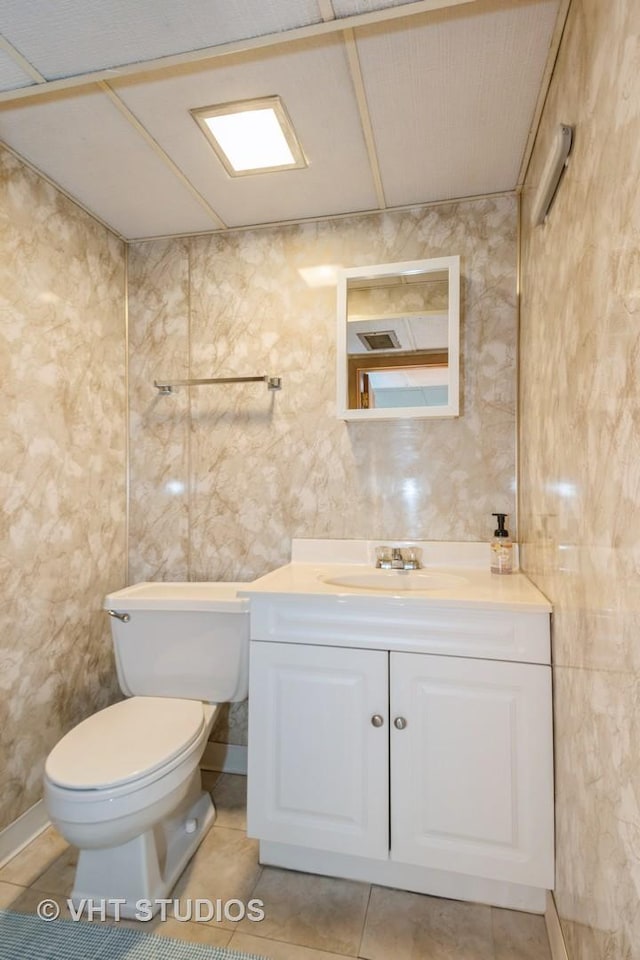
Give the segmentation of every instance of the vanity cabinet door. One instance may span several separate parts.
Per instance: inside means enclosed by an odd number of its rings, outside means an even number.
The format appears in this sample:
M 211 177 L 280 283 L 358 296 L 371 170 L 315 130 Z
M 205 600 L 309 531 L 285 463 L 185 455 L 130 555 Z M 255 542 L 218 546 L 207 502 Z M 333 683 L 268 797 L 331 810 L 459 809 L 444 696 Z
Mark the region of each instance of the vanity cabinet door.
M 269 642 L 251 642 L 251 689 L 249 712 L 248 834 L 262 839 L 378 859 L 388 859 L 388 652 Z
M 538 665 L 392 652 L 390 665 L 391 687 L 391 859 L 466 874 L 548 888 L 553 888 L 553 792 L 550 667 Z

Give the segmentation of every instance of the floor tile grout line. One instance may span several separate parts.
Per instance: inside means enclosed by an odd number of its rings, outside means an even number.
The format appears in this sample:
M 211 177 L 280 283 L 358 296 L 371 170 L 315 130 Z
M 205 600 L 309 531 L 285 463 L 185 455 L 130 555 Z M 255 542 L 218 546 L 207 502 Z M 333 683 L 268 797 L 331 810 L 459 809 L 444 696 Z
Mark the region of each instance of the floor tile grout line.
M 47 872 L 55 867 L 64 857 L 68 857 L 71 851 L 76 851 L 71 853 L 72 858 L 79 854 L 79 850 L 71 845 L 67 845 L 67 848 L 32 881 L 28 889 L 32 890 L 38 893 L 47 893 L 63 899 L 69 899 L 71 896 L 71 889 L 64 893 L 54 890 L 50 887 L 37 886 Z M 67 864 L 75 871 L 75 865 L 72 860 L 72 864 Z
M 495 912 L 494 908 L 490 906 L 490 921 L 491 943 L 492 951 L 494 960 L 496 956 L 496 947 L 495 924 Z
M 248 934 L 238 929 L 234 932 L 233 936 L 242 934 L 255 936 L 256 938 L 270 942 L 282 943 L 286 946 L 290 946 L 299 947 L 305 949 L 313 949 L 329 954 L 333 953 L 335 956 L 335 951 L 321 951 L 314 947 L 309 947 L 309 945 L 290 940 L 283 940 L 270 936 L 259 933 L 257 928 L 255 933 Z M 263 876 L 265 870 L 270 866 L 268 865 L 259 864 L 260 868 L 260 872 L 255 884 L 251 889 L 248 899 L 252 899 Z M 352 955 L 342 954 L 340 956 L 352 956 L 353 960 L 358 960 L 358 953 Z M 369 897 L 371 890 L 371 885 L 369 885 Z M 272 869 L 281 869 L 274 866 Z M 229 946 L 233 946 L 230 941 Z
M 35 889 L 39 891 L 43 889 L 35 886 L 42 878 L 56 863 L 58 858 L 46 867 L 26 886 L 22 884 L 15 884 L 21 886 L 25 889 Z M 11 881 L 3 881 L 6 882 L 13 882 Z
M 54 857 L 53 861 L 48 863 L 31 881 L 27 886 L 27 888 L 40 879 L 60 858 L 67 851 L 65 850 Z M 2 869 L 3 871 L 12 863 L 28 850 L 32 843 L 36 843 L 39 837 L 35 837 L 31 842 L 8 861 Z M 10 881 L 4 880 L 0 871 L 0 881 L 5 882 L 14 883 L 14 885 L 25 886 L 24 884 L 15 884 L 14 881 Z
M 358 954 L 338 954 L 333 950 L 328 951 L 317 947 L 312 947 L 307 944 L 291 940 L 283 940 L 272 936 L 256 934 L 248 934 L 243 930 L 236 930 L 232 937 L 245 935 L 246 936 L 251 936 L 269 943 L 278 943 L 288 947 L 295 947 L 306 950 L 314 951 L 321 955 L 347 957 L 351 960 L 359 960 Z M 234 946 L 230 941 L 229 947 Z
M 259 871 L 255 882 L 251 889 L 249 895 L 250 900 L 255 893 L 258 885 L 261 879 L 265 868 L 263 864 L 258 860 Z
M 362 954 L 363 943 L 364 939 L 373 890 L 373 884 L 369 884 L 369 888 L 366 908 L 364 914 L 362 926 L 357 951 L 357 957 L 360 958 Z

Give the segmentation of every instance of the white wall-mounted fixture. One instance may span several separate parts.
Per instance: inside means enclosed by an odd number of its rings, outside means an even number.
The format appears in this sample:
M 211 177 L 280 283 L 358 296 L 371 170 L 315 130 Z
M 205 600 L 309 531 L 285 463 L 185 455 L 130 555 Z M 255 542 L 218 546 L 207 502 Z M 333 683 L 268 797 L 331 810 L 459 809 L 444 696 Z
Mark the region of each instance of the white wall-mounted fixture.
M 307 161 L 283 102 L 278 95 L 254 100 L 233 102 L 194 109 L 190 111 L 229 174 L 234 177 L 279 170 L 285 170 L 307 167 Z
M 573 127 L 565 124 L 560 124 L 555 133 L 551 150 L 544 168 L 533 204 L 532 211 L 532 221 L 534 225 L 540 225 L 545 221 L 556 195 L 560 181 L 567 164 L 573 141 Z
M 460 316 L 460 256 L 353 267 L 341 270 L 338 276 L 336 353 L 337 363 L 337 418 L 347 421 L 399 420 L 455 417 L 459 416 Z M 393 385 L 387 375 L 381 383 L 382 372 L 395 374 Z M 443 368 L 436 375 L 433 367 Z

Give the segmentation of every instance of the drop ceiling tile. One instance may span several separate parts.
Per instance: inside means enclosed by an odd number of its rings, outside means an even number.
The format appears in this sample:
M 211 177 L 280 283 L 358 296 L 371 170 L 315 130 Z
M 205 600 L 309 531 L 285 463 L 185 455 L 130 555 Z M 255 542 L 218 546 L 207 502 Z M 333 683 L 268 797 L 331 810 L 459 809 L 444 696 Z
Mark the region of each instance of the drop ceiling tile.
M 330 36 L 220 60 L 210 67 L 183 68 L 161 78 L 135 78 L 114 82 L 111 86 L 229 226 L 236 226 L 375 208 L 376 198 L 344 47 L 339 37 Z M 265 96 L 279 94 L 284 102 L 309 162 L 309 168 L 232 178 L 226 172 L 189 112 L 191 108 Z
M 375 209 L 376 198 L 345 52 L 339 33 L 313 40 L 290 42 L 201 64 L 114 81 L 111 86 L 226 223 L 236 226 Z M 469 4 L 357 30 L 356 39 L 386 197 L 389 206 L 513 189 L 543 71 L 559 0 L 477 0 Z M 217 223 L 102 91 L 80 88 L 57 96 L 0 105 L 0 134 L 8 144 L 127 238 L 215 230 Z M 93 69 L 128 60 L 138 60 L 249 35 L 286 29 L 321 19 L 317 0 L 186 0 L 179 6 L 168 0 L 28 0 L 3 0 L 3 13 L 12 24 L 10 39 L 45 74 Z M 282 96 L 310 162 L 310 168 L 235 179 L 228 177 L 189 113 L 189 108 L 274 94 Z M 343 16 L 398 5 L 401 0 L 334 0 L 336 15 Z M 0 50 L 0 84 L 30 85 L 30 80 Z M 43 53 L 41 63 L 15 40 L 18 35 Z
M 0 138 L 118 232 L 127 238 L 214 229 L 215 224 L 207 213 L 119 112 L 104 93 L 85 91 L 51 100 L 39 100 L 10 107 L 0 105 Z
M 70 76 L 133 62 L 137 62 L 285 30 L 317 22 L 322 18 L 316 0 L 179 0 L 66 0 L 2 0 L 3 32 L 8 40 L 48 79 Z
M 0 90 L 3 91 L 11 90 L 33 85 L 33 81 L 31 77 L 19 67 L 17 63 L 4 51 L 0 49 Z
M 333 9 L 337 18 L 362 14 L 397 6 L 406 6 L 418 0 L 332 0 Z
M 514 189 L 541 81 L 558 6 L 557 0 L 532 0 L 514 5 L 503 0 L 479 0 L 475 3 L 385 26 L 372 26 L 357 30 L 356 38 L 386 199 L 390 206 Z

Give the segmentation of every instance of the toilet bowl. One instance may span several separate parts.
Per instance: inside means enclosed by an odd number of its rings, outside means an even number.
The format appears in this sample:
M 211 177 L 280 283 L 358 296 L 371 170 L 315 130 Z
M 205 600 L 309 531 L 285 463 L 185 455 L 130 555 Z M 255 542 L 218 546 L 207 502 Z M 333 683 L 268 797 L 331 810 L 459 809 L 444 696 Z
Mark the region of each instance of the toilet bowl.
M 136 916 L 141 901 L 150 901 L 153 913 L 170 891 L 216 816 L 210 795 L 201 789 L 199 764 L 219 707 L 210 694 L 222 694 L 221 699 L 245 699 L 248 685 L 248 601 L 235 596 L 240 584 L 152 584 L 138 584 L 108 596 L 104 605 L 112 614 L 112 630 L 120 686 L 131 697 L 98 712 L 75 727 L 53 748 L 45 763 L 44 800 L 50 819 L 65 839 L 80 849 L 72 899 L 77 907 L 88 899 L 106 902 L 106 913 L 115 912 L 108 902 L 117 902 L 121 917 Z
M 193 773 L 197 770 L 218 706 L 177 699 L 135 697 L 109 707 L 84 721 L 63 738 L 47 758 L 44 777 L 45 803 L 52 821 L 69 842 L 81 848 L 97 848 L 126 842 L 155 823 L 180 802 Z M 169 729 L 160 734 L 158 728 L 164 724 Z

